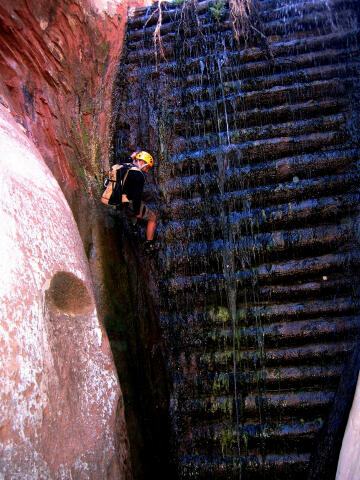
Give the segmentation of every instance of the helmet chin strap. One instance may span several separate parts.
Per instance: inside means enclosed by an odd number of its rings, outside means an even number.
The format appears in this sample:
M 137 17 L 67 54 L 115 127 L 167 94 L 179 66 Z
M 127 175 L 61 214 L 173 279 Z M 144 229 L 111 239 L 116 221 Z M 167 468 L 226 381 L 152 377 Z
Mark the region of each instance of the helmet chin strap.
M 136 164 L 137 162 L 137 167 L 141 170 L 147 166 L 148 165 L 145 161 L 144 164 L 145 165 L 140 166 L 138 165 L 139 161 L 137 159 Z

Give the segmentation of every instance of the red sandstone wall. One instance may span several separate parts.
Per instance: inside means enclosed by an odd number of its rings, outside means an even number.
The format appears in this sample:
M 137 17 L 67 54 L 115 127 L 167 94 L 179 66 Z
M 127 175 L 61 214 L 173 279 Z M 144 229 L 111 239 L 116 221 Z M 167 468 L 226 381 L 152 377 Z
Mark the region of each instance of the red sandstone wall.
M 71 202 L 72 193 L 81 186 L 90 191 L 101 169 L 101 162 L 106 161 L 109 145 L 110 100 L 113 75 L 121 50 L 128 8 L 136 5 L 136 0 L 106 0 L 4 0 L 0 6 L 0 102 L 9 107 L 12 114 L 25 129 L 28 135 L 38 147 L 43 157 L 58 181 L 67 199 Z
M 112 295 L 106 289 L 103 282 L 104 268 L 102 261 L 102 213 L 98 214 L 96 203 L 91 201 L 93 192 L 98 188 L 97 178 L 108 158 L 110 133 L 112 82 L 122 45 L 128 8 L 136 6 L 136 0 L 14 0 L 3 0 L 0 4 L 0 104 L 0 108 L 5 112 L 4 105 L 29 139 L 29 145 L 33 142 L 55 177 L 72 209 L 87 253 L 94 252 L 90 262 L 94 292 L 100 320 L 104 317 L 107 297 Z M 124 423 L 123 406 L 119 403 L 113 429 L 109 435 L 114 435 L 119 465 L 109 470 L 105 476 L 101 468 L 108 468 L 104 460 L 98 474 L 92 473 L 87 477 L 85 470 L 74 473 L 72 478 L 131 478 L 131 468 L 128 453 L 126 427 Z M 52 466 L 53 472 L 40 478 L 58 478 L 58 469 Z M 24 463 L 24 478 L 35 479 Z M 42 221 L 40 217 L 33 216 L 34 231 Z M 41 436 L 52 439 L 51 432 L 44 427 Z M 32 275 L 33 261 L 27 270 L 22 272 L 22 276 Z M 83 425 L 79 419 L 76 427 L 87 429 L 88 419 Z M 67 255 L 69 259 L 76 258 L 76 252 L 70 250 Z M 64 391 L 71 390 L 70 382 L 64 382 Z M 69 353 L 68 359 L 76 365 L 76 357 Z M 22 316 L 19 320 L 21 326 L 26 325 L 26 318 Z M 55 411 L 57 407 L 56 400 L 48 404 Z M 1 466 L 12 468 L 13 459 Z M 52 462 L 50 441 L 49 446 L 50 457 L 43 462 Z M 23 140 L 24 153 L 28 152 L 27 142 Z M 37 209 L 30 205 L 27 211 L 31 213 Z M 86 434 L 84 438 L 84 444 L 92 437 Z M 4 162 L 10 164 L 14 161 L 7 157 Z M 101 355 L 101 351 L 95 351 L 93 355 Z M 63 245 L 56 244 L 56 248 L 62 249 Z M 54 238 L 54 232 L 50 232 L 50 238 Z M 4 433 L 0 424 L 0 436 Z M 110 350 L 108 361 L 112 362 Z M 78 420 L 69 419 L 70 424 Z M 94 456 L 94 465 L 98 463 Z M 114 390 L 113 395 L 120 393 Z

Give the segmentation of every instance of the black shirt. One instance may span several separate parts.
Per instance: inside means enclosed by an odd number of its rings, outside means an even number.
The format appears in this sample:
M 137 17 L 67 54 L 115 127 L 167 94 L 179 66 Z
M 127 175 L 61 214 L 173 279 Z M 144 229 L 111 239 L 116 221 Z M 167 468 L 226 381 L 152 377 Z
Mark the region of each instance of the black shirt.
M 140 170 L 129 170 L 125 183 L 123 185 L 123 193 L 127 195 L 128 199 L 132 201 L 134 214 L 137 215 L 140 213 L 140 209 L 142 196 L 145 180 L 144 174 Z

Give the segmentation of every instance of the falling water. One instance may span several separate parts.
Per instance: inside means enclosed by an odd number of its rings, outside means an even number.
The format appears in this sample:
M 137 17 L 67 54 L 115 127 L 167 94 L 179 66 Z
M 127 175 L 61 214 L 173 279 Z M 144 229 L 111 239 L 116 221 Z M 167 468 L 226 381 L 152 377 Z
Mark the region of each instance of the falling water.
M 301 2 L 262 0 L 259 4 L 260 25 L 239 44 L 234 40 L 226 4 L 190 1 L 162 5 L 161 41 L 165 58 L 154 57 L 153 42 L 158 6 L 137 10 L 128 25 L 127 42 L 120 69 L 115 107 L 117 151 L 125 153 L 140 146 L 154 153 L 157 161 L 153 182 L 148 188 L 152 208 L 159 212 L 158 234 L 162 247 L 157 260 L 160 295 L 159 316 L 168 353 L 168 366 L 172 379 L 171 417 L 173 429 L 172 445 L 180 479 L 305 479 L 317 437 L 331 407 L 344 361 L 360 325 L 355 299 L 360 255 L 353 229 L 359 201 L 358 141 L 359 51 L 358 5 L 350 0 Z

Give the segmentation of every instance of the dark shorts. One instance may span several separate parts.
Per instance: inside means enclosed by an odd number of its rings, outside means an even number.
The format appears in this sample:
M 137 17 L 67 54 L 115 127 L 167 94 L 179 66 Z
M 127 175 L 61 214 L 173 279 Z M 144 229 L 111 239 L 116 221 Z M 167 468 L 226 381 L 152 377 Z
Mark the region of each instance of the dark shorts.
M 141 219 L 142 219 L 146 221 L 150 221 L 154 214 L 150 208 L 146 206 L 143 202 L 141 202 L 140 211 L 142 214 Z M 128 218 L 136 218 L 136 215 L 134 214 L 133 205 L 131 201 L 130 201 L 128 205 L 122 209 L 124 213 Z

